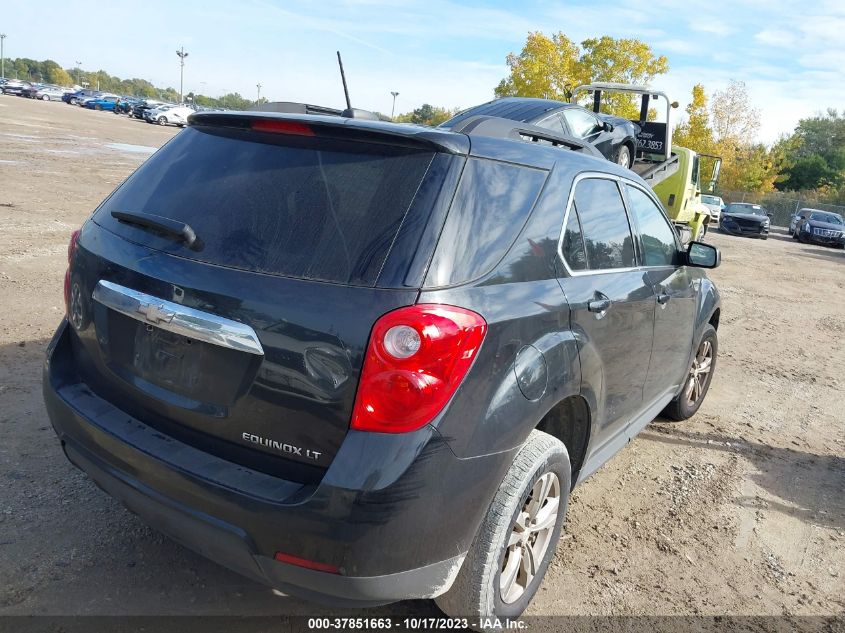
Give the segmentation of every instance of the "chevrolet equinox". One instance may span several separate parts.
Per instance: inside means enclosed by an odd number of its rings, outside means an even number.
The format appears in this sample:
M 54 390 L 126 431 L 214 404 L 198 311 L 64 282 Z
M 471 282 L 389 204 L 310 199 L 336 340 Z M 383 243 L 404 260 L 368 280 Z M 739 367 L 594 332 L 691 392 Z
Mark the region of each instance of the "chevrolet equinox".
M 541 583 L 561 533 L 570 490 L 598 469 L 656 416 L 687 419 L 702 405 L 716 365 L 720 299 L 705 271 L 721 261 L 715 247 L 695 242 L 683 247 L 656 197 L 634 173 L 598 157 L 594 149 L 543 131 L 503 129 L 523 124 L 478 116 L 447 130 L 336 117 L 258 113 L 200 113 L 110 195 L 70 239 L 65 287 L 66 314 L 48 348 L 43 381 L 47 410 L 67 458 L 149 525 L 214 561 L 286 593 L 336 605 L 365 606 L 432 597 L 445 613 L 458 617 L 516 617 L 524 611 Z

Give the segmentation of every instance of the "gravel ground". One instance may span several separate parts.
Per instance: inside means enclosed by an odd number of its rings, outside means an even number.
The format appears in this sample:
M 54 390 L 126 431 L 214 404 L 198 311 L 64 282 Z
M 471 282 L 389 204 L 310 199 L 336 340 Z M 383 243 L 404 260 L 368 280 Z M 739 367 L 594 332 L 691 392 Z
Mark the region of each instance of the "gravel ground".
M 710 239 L 723 250 L 723 266 L 712 273 L 723 295 L 719 365 L 707 400 L 693 420 L 678 424 L 657 421 L 574 493 L 566 529 L 555 559 L 528 614 L 609 615 L 834 615 L 845 611 L 845 372 L 845 251 L 801 245 L 777 229 L 767 242 L 714 234 Z M 119 182 L 178 130 L 66 105 L 0 96 L 0 573 L 0 614 L 222 614 L 319 614 L 341 612 L 279 596 L 161 537 L 116 503 L 64 459 L 45 413 L 40 394 L 40 368 L 45 347 L 62 314 L 62 284 L 68 235 Z M 430 602 L 421 601 L 368 610 L 367 615 L 438 614 Z

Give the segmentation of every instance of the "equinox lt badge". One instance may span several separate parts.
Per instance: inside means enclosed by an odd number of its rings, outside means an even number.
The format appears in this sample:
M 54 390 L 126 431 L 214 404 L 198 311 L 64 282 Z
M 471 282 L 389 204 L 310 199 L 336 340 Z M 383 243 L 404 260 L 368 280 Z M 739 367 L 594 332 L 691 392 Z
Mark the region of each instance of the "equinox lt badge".
M 318 460 L 323 453 L 309 449 L 305 449 L 285 443 L 260 437 L 256 435 L 245 432 L 242 435 L 243 440 L 263 446 L 273 448 L 281 452 L 314 460 Z

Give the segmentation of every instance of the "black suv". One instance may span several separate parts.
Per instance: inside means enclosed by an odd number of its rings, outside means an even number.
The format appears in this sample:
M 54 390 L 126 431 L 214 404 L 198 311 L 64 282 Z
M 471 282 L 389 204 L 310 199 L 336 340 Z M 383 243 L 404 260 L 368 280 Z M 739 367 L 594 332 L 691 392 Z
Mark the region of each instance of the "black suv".
M 213 560 L 290 594 L 337 604 L 372 605 L 433 596 L 444 611 L 455 616 L 517 616 L 527 607 L 554 555 L 571 487 L 589 476 L 661 412 L 677 420 L 691 416 L 703 401 L 716 365 L 719 294 L 702 269 L 720 263 L 717 249 L 695 242 L 685 251 L 655 196 L 635 174 L 600 158 L 589 147 L 500 119 L 478 117 L 450 131 L 354 119 L 254 112 L 194 114 L 189 124 L 110 195 L 71 240 L 65 286 L 67 313 L 48 348 L 43 385 L 48 413 L 68 459 L 153 527 Z

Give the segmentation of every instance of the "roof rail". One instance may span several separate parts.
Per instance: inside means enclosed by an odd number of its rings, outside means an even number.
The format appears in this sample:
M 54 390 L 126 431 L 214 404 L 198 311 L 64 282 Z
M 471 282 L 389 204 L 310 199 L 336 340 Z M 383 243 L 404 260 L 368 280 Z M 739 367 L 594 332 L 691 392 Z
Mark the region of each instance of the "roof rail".
M 554 146 L 584 153 L 601 158 L 602 154 L 592 145 L 584 141 L 560 134 L 555 134 L 553 131 L 526 123 L 500 117 L 485 115 L 477 115 L 464 120 L 451 127 L 449 131 L 465 134 L 469 136 L 484 136 L 496 138 L 502 138 L 527 142 L 546 142 Z

